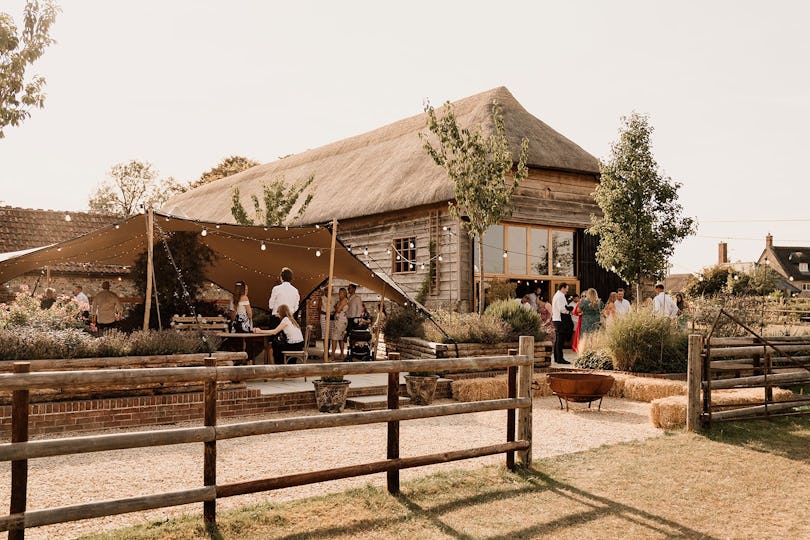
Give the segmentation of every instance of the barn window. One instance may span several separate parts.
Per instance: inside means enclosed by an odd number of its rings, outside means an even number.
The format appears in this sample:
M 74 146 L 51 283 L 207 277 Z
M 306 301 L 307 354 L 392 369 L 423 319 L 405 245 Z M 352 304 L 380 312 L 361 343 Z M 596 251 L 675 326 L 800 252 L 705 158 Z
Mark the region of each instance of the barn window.
M 394 249 L 392 253 L 392 269 L 394 273 L 401 272 L 416 272 L 416 237 L 407 237 L 403 238 L 394 239 L 393 243 Z
M 799 268 L 800 272 L 805 273 L 806 273 L 810 272 L 810 270 L 808 267 L 808 263 L 806 262 L 802 262 L 800 263 L 799 264 Z

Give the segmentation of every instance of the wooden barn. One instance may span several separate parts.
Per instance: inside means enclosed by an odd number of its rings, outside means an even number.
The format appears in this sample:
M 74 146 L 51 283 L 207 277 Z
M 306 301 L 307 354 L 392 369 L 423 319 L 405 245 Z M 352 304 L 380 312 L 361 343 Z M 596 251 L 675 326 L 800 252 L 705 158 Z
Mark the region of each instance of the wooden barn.
M 245 203 L 251 194 L 261 197 L 262 185 L 281 177 L 288 183 L 302 182 L 314 174 L 314 181 L 307 190 L 314 198 L 295 224 L 324 224 L 337 217 L 339 238 L 373 269 L 388 274 L 412 296 L 421 298 L 427 306 L 441 305 L 462 311 L 475 309 L 475 282 L 482 276 L 490 284 L 501 281 L 514 283 L 519 293 L 541 286 L 548 298 L 558 283 L 567 281 L 575 291 L 594 286 L 603 298 L 621 283 L 616 276 L 600 269 L 594 259 L 596 240 L 583 232 L 599 209 L 591 196 L 600 178 L 597 159 L 524 109 L 505 87 L 501 87 L 454 102 L 453 109 L 461 126 L 480 126 L 486 136 L 494 131 L 491 115 L 493 101 L 499 104 L 514 157 L 524 136 L 529 139 L 529 176 L 514 194 L 514 215 L 488 230 L 484 239 L 484 269 L 476 268 L 475 245 L 449 211 L 448 202 L 454 199 L 453 185 L 423 149 L 418 133 L 426 131 L 425 113 L 398 121 L 367 133 L 261 165 L 174 197 L 162 209 L 176 216 L 232 223 L 231 204 L 233 188 L 238 187 Z

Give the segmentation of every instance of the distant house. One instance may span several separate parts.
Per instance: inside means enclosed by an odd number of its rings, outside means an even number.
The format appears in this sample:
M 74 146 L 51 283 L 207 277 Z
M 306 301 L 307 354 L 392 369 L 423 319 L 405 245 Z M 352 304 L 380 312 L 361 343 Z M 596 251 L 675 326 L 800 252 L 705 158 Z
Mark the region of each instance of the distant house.
M 793 286 L 797 288 L 797 292 L 801 297 L 810 296 L 810 247 L 784 246 L 773 246 L 773 236 L 769 234 L 766 237 L 765 247 L 757 262 L 761 264 L 768 264 Z
M 449 211 L 447 203 L 454 200 L 453 185 L 425 152 L 418 134 L 426 131 L 426 114 L 417 115 L 363 134 L 256 167 L 175 196 L 161 210 L 183 217 L 231 223 L 231 190 L 238 187 L 245 202 L 252 194 L 261 198 L 262 185 L 283 176 L 288 183 L 299 182 L 314 174 L 314 181 L 308 190 L 314 197 L 296 224 L 324 224 L 338 218 L 338 237 L 373 269 L 387 273 L 414 298 L 422 291 L 425 304 L 449 306 L 462 311 L 474 309 L 476 281 L 508 281 L 515 285 L 518 295 L 540 286 L 548 298 L 560 282 L 567 282 L 573 291 L 595 286 L 603 298 L 621 284 L 617 276 L 600 268 L 595 261 L 597 239 L 583 233 L 599 210 L 591 195 L 599 181 L 599 164 L 596 158 L 525 110 L 504 86 L 452 103 L 456 117 L 461 126 L 481 126 L 485 136 L 495 133 L 491 115 L 493 102 L 500 106 L 513 155 L 517 156 L 522 136 L 529 139 L 529 176 L 520 186 L 513 199 L 514 215 L 489 229 L 484 236 L 484 269 L 477 268 L 476 246 Z
M 83 212 L 30 209 L 5 206 L 0 208 L 0 254 L 20 251 L 35 248 L 78 237 L 116 222 L 119 218 L 115 216 Z M 81 284 L 89 296 L 101 288 L 101 282 L 105 280 L 116 282 L 112 288 L 123 297 L 139 296 L 128 278 L 129 270 L 121 266 L 66 263 L 40 269 L 4 283 L 0 287 L 0 301 L 7 301 L 14 298 L 21 285 L 27 285 L 32 292 L 41 295 L 48 286 L 54 288 L 57 294 L 71 295 L 75 284 Z

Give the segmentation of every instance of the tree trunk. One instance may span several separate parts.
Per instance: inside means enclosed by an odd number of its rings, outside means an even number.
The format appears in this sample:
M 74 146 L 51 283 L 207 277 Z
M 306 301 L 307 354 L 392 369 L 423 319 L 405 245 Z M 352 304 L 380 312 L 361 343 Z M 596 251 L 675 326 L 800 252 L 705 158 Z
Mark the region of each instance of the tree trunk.
M 485 306 L 484 296 L 485 292 L 484 283 L 484 252 L 483 254 L 484 247 L 482 234 L 478 234 L 477 238 L 479 246 L 479 277 L 480 275 L 479 284 L 479 300 L 478 311 L 479 315 L 483 315 Z

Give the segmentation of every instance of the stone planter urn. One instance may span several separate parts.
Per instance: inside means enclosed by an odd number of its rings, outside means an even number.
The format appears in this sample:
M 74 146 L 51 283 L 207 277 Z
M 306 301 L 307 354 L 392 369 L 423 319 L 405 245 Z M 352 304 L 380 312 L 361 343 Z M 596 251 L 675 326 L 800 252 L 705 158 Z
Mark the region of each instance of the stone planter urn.
M 348 389 L 351 382 L 347 380 L 335 381 L 325 381 L 321 379 L 317 379 L 313 381 L 315 389 L 315 394 L 316 402 L 319 412 L 338 413 L 342 412 L 347 398 Z
M 438 380 L 438 375 L 405 375 L 406 384 L 406 388 L 411 401 L 414 405 L 429 405 L 433 400 L 435 393 Z

